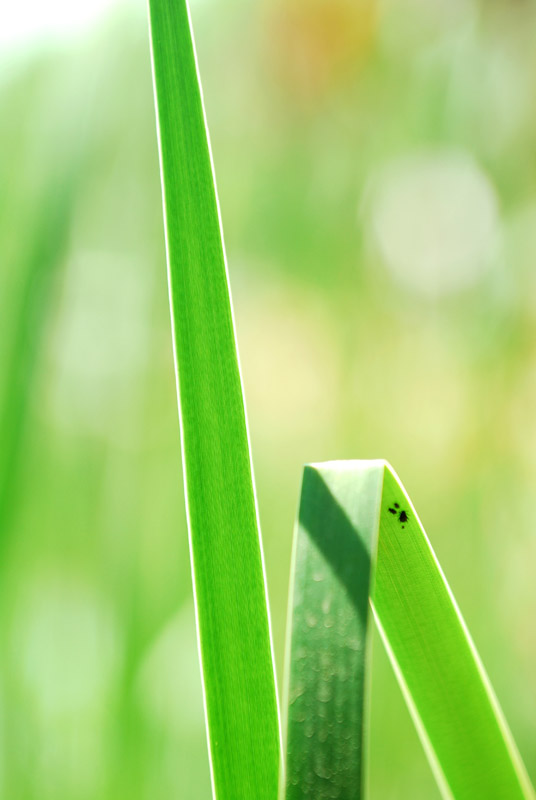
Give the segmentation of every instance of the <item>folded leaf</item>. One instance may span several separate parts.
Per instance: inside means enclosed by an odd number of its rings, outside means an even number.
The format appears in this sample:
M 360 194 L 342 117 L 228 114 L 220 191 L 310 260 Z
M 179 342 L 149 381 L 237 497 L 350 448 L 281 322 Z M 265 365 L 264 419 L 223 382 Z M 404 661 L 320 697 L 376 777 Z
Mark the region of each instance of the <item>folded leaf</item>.
M 312 798 L 316 800 L 363 798 L 370 626 L 369 599 L 387 651 L 443 796 L 460 800 L 527 800 L 535 795 L 486 675 L 454 599 L 409 498 L 393 470 L 384 461 L 349 461 L 310 465 L 305 468 L 293 560 L 293 590 L 290 603 L 290 646 L 287 653 L 286 697 L 286 775 L 281 778 L 280 797 L 289 800 Z

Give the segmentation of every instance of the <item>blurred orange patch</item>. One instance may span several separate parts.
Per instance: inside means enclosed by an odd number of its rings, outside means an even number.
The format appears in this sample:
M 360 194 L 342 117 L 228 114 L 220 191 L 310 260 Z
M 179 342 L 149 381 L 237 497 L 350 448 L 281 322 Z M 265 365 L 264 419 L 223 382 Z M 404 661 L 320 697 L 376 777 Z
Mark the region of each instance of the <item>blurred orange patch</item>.
M 330 2 L 305 2 L 301 0 L 294 0 L 290 4 L 280 5 L 273 10 L 268 28 L 270 32 L 269 55 L 271 66 L 278 79 L 295 98 L 308 102 L 332 90 L 340 83 L 344 83 L 362 64 L 369 51 L 376 27 L 377 15 L 377 0 L 334 0 Z

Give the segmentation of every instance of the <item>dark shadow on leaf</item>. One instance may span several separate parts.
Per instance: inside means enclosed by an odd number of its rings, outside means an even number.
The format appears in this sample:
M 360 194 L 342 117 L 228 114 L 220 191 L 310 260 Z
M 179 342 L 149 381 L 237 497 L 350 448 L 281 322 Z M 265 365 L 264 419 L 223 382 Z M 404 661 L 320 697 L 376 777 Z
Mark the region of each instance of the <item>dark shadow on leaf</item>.
M 364 626 L 367 620 L 371 562 L 369 554 L 352 523 L 317 470 L 311 467 L 305 467 L 299 516 L 300 525 L 305 529 L 330 566 L 339 581 L 346 591 Z

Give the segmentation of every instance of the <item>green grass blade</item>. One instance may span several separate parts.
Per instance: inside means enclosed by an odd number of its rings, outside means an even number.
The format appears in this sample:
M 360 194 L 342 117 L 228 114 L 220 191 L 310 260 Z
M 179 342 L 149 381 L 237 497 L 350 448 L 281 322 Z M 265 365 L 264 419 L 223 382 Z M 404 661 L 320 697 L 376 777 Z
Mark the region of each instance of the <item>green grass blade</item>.
M 184 0 L 149 0 L 149 10 L 162 178 L 170 295 L 177 374 L 191 551 L 214 792 L 218 800 L 273 799 L 277 794 L 279 759 L 279 728 L 265 583 L 245 413 L 218 205 L 188 9 Z
M 29 212 L 32 221 L 20 230 L 32 234 L 25 239 L 9 268 L 17 275 L 16 290 L 2 298 L 3 308 L 2 312 L 5 359 L 0 380 L 0 551 L 2 565 L 12 532 L 12 516 L 20 500 L 18 479 L 29 413 L 34 397 L 36 379 L 45 342 L 51 307 L 56 298 L 57 282 L 66 254 L 75 198 L 80 188 L 84 150 L 65 162 L 64 170 L 50 179 L 40 191 L 36 207 Z
M 305 469 L 295 543 L 291 638 L 289 643 L 286 684 L 287 727 L 286 786 L 282 783 L 280 796 L 292 800 L 305 798 L 346 800 L 365 797 L 363 774 L 367 703 L 369 600 L 392 663 L 443 796 L 460 800 L 527 800 L 535 795 L 473 644 L 413 506 L 396 475 L 384 461 L 314 464 Z

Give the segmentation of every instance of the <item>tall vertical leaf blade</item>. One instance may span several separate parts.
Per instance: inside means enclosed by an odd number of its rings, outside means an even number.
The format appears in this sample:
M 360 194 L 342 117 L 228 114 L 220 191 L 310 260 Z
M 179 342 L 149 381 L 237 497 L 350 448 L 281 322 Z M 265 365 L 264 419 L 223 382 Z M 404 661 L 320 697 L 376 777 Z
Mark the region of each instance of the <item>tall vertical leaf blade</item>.
M 216 191 L 188 10 L 184 0 L 150 0 L 149 5 L 163 191 L 170 295 L 176 361 L 191 552 L 214 793 L 218 800 L 234 800 L 276 797 L 279 761 L 279 727 L 263 565 L 244 405 Z
M 488 680 L 448 586 L 413 507 L 398 478 L 384 461 L 315 464 L 305 469 L 295 544 L 291 631 L 286 680 L 287 728 L 286 782 L 282 782 L 280 796 L 292 800 L 337 798 L 347 800 L 364 797 L 364 757 L 366 748 L 369 599 L 384 642 L 443 796 L 460 800 L 526 800 L 535 796 Z

